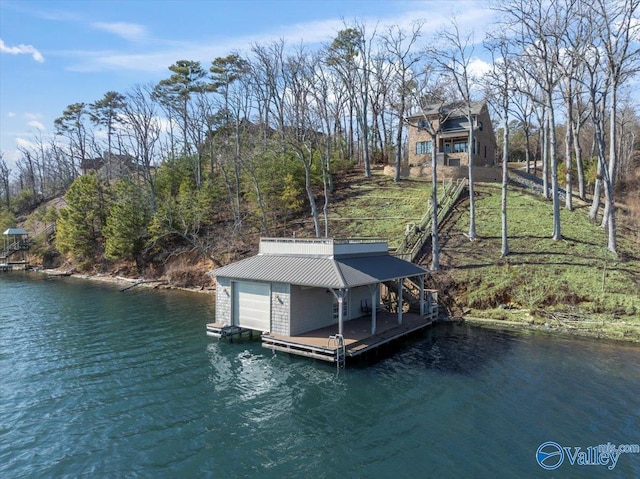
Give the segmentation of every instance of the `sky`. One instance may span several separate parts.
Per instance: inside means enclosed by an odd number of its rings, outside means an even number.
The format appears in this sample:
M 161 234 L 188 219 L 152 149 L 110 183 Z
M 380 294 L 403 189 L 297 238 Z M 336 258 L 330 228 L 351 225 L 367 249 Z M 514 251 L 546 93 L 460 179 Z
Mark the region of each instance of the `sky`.
M 233 52 L 249 52 L 252 45 L 283 39 L 291 44 L 320 45 L 331 41 L 346 23 L 357 21 L 371 27 L 383 28 L 387 25 L 410 26 L 414 20 L 426 19 L 424 41 L 455 19 L 462 30 L 474 31 L 474 38 L 480 42 L 485 38 L 480 26 L 490 24 L 494 13 L 488 10 L 488 0 L 234 0 L 171 1 L 167 0 L 113 0 L 37 1 L 0 0 L 0 150 L 10 167 L 19 156 L 18 146 L 27 146 L 37 138 L 50 138 L 54 133 L 54 122 L 68 105 L 79 102 L 91 103 L 101 99 L 108 90 L 123 93 L 136 84 L 156 83 L 170 75 L 169 66 L 179 60 L 198 60 L 206 69 L 215 57 L 223 57 Z

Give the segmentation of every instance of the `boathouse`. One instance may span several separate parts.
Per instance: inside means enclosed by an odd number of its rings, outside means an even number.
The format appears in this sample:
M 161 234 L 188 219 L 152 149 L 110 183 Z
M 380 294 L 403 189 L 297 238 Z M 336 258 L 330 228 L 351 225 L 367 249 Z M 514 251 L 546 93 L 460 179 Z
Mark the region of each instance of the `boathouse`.
M 21 267 L 25 269 L 29 267 L 29 249 L 30 245 L 28 237 L 28 232 L 22 228 L 10 228 L 3 232 L 3 246 L 0 252 L 0 271 L 10 271 L 14 266 Z
M 425 268 L 390 255 L 386 241 L 375 239 L 329 239 L 262 238 L 257 255 L 214 270 L 210 274 L 216 278 L 216 323 L 207 324 L 207 333 L 218 338 L 248 330 L 260 332 L 264 346 L 271 349 L 343 363 L 345 355 L 353 356 L 427 326 L 437 317 L 436 294 L 424 288 Z

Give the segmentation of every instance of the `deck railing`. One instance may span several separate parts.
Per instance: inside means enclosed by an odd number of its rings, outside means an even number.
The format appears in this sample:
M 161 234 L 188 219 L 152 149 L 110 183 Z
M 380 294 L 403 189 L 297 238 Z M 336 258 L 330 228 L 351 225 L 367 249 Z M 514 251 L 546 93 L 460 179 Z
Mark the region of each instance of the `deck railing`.
M 411 262 L 415 261 L 420 251 L 431 235 L 431 228 L 433 213 L 433 205 L 430 203 L 424 216 L 418 224 L 412 224 L 408 225 L 401 245 L 395 250 L 394 255 Z M 459 199 L 467 183 L 467 179 L 461 179 L 456 182 L 450 180 L 448 184 L 443 181 L 443 196 L 438 205 L 437 219 L 439 224 L 446 218 L 453 206 Z

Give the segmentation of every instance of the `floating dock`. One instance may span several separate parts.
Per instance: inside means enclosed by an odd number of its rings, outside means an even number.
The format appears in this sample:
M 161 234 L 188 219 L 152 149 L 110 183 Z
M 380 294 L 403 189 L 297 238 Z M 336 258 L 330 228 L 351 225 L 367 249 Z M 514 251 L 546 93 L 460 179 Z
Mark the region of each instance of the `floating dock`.
M 402 324 L 398 324 L 397 314 L 382 311 L 377 313 L 377 330 L 375 334 L 371 334 L 371 317 L 367 315 L 344 322 L 342 337 L 336 333 L 336 325 L 317 329 L 297 336 L 286 336 L 268 333 L 264 333 L 260 335 L 262 346 L 275 352 L 281 352 L 320 360 L 335 363 L 340 367 L 344 366 L 347 358 L 354 358 L 375 351 L 379 348 L 392 342 L 406 337 L 429 327 L 438 317 L 437 306 L 431 308 L 430 313 L 424 316 L 412 313 L 404 313 L 402 317 Z M 208 323 L 207 328 L 207 335 L 220 339 L 226 339 L 231 341 L 235 338 L 248 337 L 253 337 L 254 331 L 234 326 L 226 326 L 220 323 Z
M 296 336 L 284 336 L 266 333 L 262 335 L 262 346 L 269 349 L 336 363 L 344 363 L 347 358 L 353 358 L 374 351 L 380 347 L 424 329 L 431 325 L 437 318 L 437 314 L 430 315 L 423 317 L 418 314 L 407 313 L 403 315 L 402 324 L 398 324 L 396 313 L 379 312 L 377 316 L 377 330 L 375 334 L 371 334 L 371 316 L 365 316 L 345 322 L 342 337 L 336 333 L 336 327 L 332 326 L 318 329 Z

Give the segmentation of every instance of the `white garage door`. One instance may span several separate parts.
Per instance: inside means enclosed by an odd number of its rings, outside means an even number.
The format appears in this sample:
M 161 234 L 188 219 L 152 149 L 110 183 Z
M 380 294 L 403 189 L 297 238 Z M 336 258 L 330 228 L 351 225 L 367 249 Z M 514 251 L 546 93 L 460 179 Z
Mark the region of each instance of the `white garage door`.
M 262 283 L 235 282 L 233 286 L 233 291 L 234 325 L 249 329 L 261 331 L 270 331 L 271 327 L 270 322 L 270 285 Z

